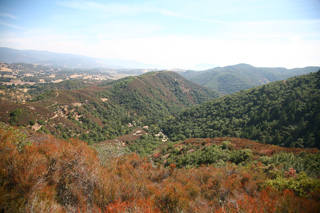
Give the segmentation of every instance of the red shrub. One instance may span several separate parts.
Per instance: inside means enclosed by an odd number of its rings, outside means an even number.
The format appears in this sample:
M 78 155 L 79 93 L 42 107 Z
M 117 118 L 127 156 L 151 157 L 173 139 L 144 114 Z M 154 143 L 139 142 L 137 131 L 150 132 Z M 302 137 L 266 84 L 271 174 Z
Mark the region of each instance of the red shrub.
M 223 167 L 206 166 L 190 169 L 177 169 L 173 163 L 168 169 L 160 165 L 154 166 L 147 159 L 142 159 L 136 154 L 127 155 L 113 160 L 107 165 L 101 164 L 96 152 L 81 141 L 74 140 L 66 141 L 58 140 L 50 136 L 37 135 L 37 140 L 32 139 L 31 146 L 18 131 L 2 127 L 0 133 L 0 211 L 5 212 L 320 212 L 319 205 L 320 192 L 311 193 L 307 199 L 295 196 L 293 192 L 287 190 L 279 191 L 263 187 L 265 181 L 269 179 L 262 164 L 252 165 L 246 168 L 238 167 L 229 163 Z M 291 169 L 288 174 L 292 176 L 295 170 Z

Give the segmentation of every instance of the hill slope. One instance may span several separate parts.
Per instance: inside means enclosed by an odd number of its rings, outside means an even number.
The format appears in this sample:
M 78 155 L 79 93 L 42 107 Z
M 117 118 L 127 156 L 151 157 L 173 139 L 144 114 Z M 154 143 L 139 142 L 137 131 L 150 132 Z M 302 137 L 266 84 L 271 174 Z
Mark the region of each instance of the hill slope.
M 26 126 L 40 132 L 50 133 L 60 138 L 78 137 L 82 140 L 92 143 L 103 141 L 107 139 L 112 139 L 121 135 L 128 134 L 136 126 L 141 126 L 155 124 L 151 127 L 156 131 L 160 131 L 156 124 L 166 116 L 180 112 L 185 108 L 190 107 L 219 96 L 217 92 L 191 82 L 177 74 L 172 72 L 155 72 L 136 77 L 130 77 L 112 82 L 107 82 L 98 86 L 91 84 L 84 84 L 80 81 L 66 81 L 55 84 L 43 85 L 30 90 L 30 94 L 37 94 L 41 89 L 44 93 L 35 98 L 29 102 L 23 103 L 16 103 L 2 100 L 0 103 L 0 121 L 13 125 Z M 79 89 L 82 85 L 87 87 Z M 133 126 L 127 125 L 132 122 Z M 62 88 L 57 90 L 53 88 Z
M 31 134 L 26 131 L 8 127 L 0 123 L 0 182 L 1 186 L 0 207 L 0 212 L 140 212 L 240 212 L 304 212 L 319 212 L 319 194 L 320 180 L 312 177 L 312 170 L 309 177 L 303 172 L 296 174 L 296 170 L 292 169 L 285 173 L 279 172 L 280 166 L 257 164 L 253 163 L 246 167 L 239 166 L 228 163 L 223 166 L 206 166 L 190 169 L 178 169 L 173 163 L 169 168 L 165 168 L 159 164 L 155 167 L 149 158 L 141 158 L 134 153 L 128 155 L 124 152 L 112 153 L 116 146 L 106 146 L 102 145 L 91 147 L 78 140 L 60 140 L 44 134 Z M 299 162 L 299 170 L 309 172 L 310 166 L 315 174 L 319 173 L 319 154 L 303 154 L 298 156 L 291 156 L 291 163 Z M 215 154 L 215 150 L 228 154 L 229 152 L 224 145 L 203 148 L 207 155 Z
M 161 126 L 171 139 L 180 140 L 193 137 L 198 138 L 221 137 L 225 136 L 246 138 L 264 143 L 270 143 L 287 147 L 320 147 L 320 89 L 320 70 L 319 72 L 291 78 L 285 81 L 278 81 L 243 91 L 217 99 L 205 103 L 186 110 L 173 119 L 169 120 Z
M 190 80 L 196 83 L 210 88 L 223 94 L 231 94 L 239 91 L 245 89 L 261 85 L 279 80 L 283 80 L 287 78 L 299 75 L 306 74 L 319 70 L 319 67 L 310 67 L 290 69 L 282 68 L 268 68 L 254 67 L 250 65 L 244 64 L 232 65 L 234 66 L 219 67 L 205 71 L 200 72 L 190 71 L 185 72 L 180 74 Z
M 174 72 L 166 71 L 160 72 L 152 72 L 135 77 L 129 77 L 104 84 L 100 84 L 99 86 L 106 86 L 106 90 L 98 93 L 101 98 L 108 98 L 109 100 L 122 106 L 128 110 L 145 116 L 152 115 L 163 116 L 181 111 L 183 108 L 187 108 L 207 101 L 219 97 L 218 93 L 208 88 L 196 84 L 186 79 Z

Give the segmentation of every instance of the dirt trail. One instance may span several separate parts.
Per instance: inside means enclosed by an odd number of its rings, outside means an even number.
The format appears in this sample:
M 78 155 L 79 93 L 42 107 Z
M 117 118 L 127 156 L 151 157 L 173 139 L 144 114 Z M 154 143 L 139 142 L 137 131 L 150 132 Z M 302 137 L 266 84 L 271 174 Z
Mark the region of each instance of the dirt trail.
M 58 115 L 56 112 L 54 116 L 50 118 L 51 120 L 59 116 Z
M 32 127 L 33 130 L 36 131 L 38 130 L 43 126 L 38 124 L 38 123 L 35 123 Z
M 50 107 L 55 105 L 56 104 L 58 103 L 55 101 L 54 104 L 51 105 L 46 107 L 46 109 Z M 58 91 L 55 97 L 58 97 L 59 94 Z M 52 100 L 52 99 L 51 98 L 51 100 Z

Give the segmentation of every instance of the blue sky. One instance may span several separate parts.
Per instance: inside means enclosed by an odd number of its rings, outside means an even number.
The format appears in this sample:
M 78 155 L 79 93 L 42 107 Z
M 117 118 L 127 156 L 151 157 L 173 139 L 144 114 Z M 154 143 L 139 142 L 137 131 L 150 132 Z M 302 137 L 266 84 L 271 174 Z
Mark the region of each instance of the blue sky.
M 174 68 L 188 68 L 200 63 L 211 63 L 223 66 L 241 63 L 248 63 L 255 66 L 274 67 L 279 66 L 288 68 L 320 65 L 320 0 L 197 0 L 172 0 L 128 1 L 120 0 L 116 1 L 46 0 L 0 0 L 0 46 L 21 49 L 45 50 L 54 52 L 79 54 L 94 57 L 130 60 L 167 66 Z

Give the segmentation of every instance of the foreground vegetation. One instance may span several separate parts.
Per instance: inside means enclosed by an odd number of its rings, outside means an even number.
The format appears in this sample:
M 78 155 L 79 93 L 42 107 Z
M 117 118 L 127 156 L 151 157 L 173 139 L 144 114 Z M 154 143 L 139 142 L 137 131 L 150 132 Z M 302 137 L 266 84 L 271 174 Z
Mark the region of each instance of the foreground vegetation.
M 211 164 L 222 166 L 224 166 L 228 163 L 233 163 L 240 166 L 246 166 L 260 162 L 267 166 L 281 166 L 281 170 L 283 173 L 293 167 L 298 172 L 303 172 L 310 176 L 317 178 L 320 177 L 320 154 L 317 149 L 284 148 L 272 145 L 267 145 L 254 142 L 246 139 L 234 138 L 221 138 L 199 139 L 192 138 L 178 143 L 170 142 L 159 147 L 153 154 L 153 160 L 167 166 L 173 163 L 179 168 L 185 167 L 188 168 Z
M 159 164 L 155 165 L 147 158 L 143 159 L 135 154 L 129 154 L 119 155 L 111 160 L 109 156 L 103 155 L 102 147 L 95 149 L 78 140 L 71 139 L 67 141 L 60 140 L 47 135 L 31 133 L 27 131 L 15 129 L 9 126 L 1 125 L 0 132 L 0 212 L 43 212 L 47 211 L 56 212 L 157 212 L 319 212 L 320 190 L 319 179 L 309 177 L 303 172 L 298 173 L 292 169 L 283 173 L 275 167 L 266 166 L 261 163 L 253 163 L 246 166 L 241 166 L 231 163 L 221 166 L 217 165 L 201 166 L 197 168 L 183 168 L 179 169 L 172 163 L 167 169 Z

